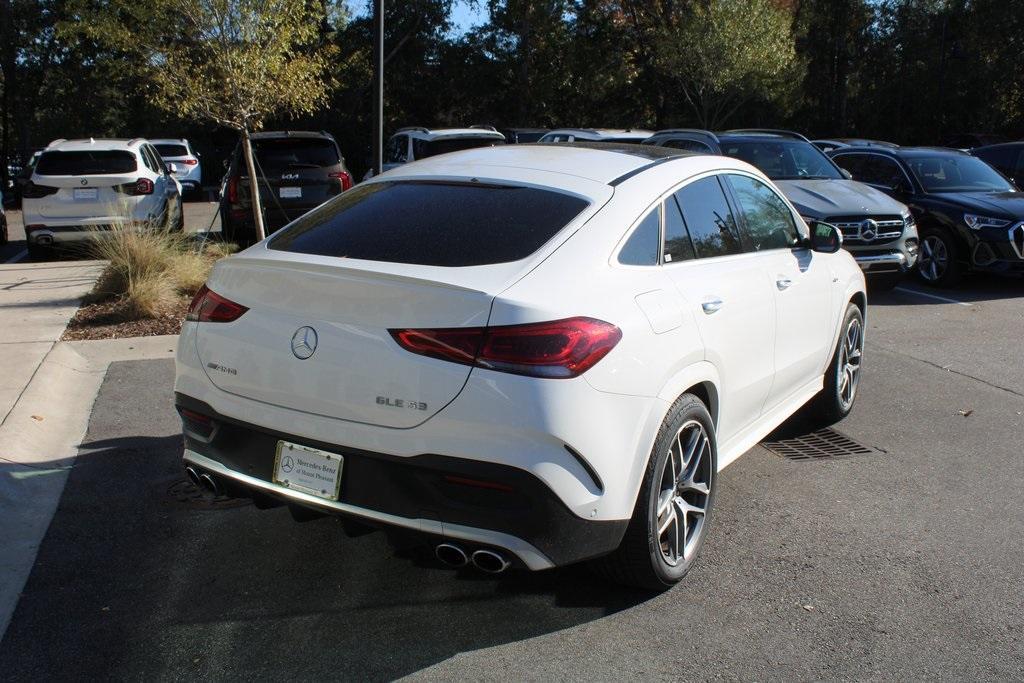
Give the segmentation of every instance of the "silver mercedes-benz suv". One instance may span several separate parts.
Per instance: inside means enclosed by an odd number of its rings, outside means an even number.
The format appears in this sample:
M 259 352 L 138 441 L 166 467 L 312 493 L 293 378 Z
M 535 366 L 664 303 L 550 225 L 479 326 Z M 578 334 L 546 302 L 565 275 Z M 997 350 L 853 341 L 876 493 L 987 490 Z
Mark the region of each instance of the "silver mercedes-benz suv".
M 806 138 L 798 133 L 763 129 L 744 129 L 715 134 L 706 130 L 677 129 L 660 131 L 642 143 L 734 157 L 755 165 L 772 180 L 806 220 L 830 223 L 839 228 L 844 238 L 844 247 L 851 252 L 867 277 L 869 286 L 877 290 L 892 288 L 917 263 L 918 235 L 914 219 L 908 207 L 876 189 L 854 180 Z

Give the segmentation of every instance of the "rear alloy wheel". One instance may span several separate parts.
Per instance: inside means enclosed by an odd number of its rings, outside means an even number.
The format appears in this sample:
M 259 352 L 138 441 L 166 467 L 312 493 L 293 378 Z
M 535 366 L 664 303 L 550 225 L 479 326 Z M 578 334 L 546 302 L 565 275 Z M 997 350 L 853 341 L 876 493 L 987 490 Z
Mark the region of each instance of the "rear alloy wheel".
M 717 470 L 717 451 L 712 421 L 704 404 L 693 395 L 687 394 L 676 401 L 666 418 L 653 449 L 632 518 L 619 548 L 612 554 L 594 562 L 598 572 L 619 583 L 654 590 L 665 590 L 680 581 L 691 568 L 705 537 L 709 515 L 713 505 Z
M 851 302 L 847 309 L 842 328 L 829 368 L 825 375 L 823 388 L 814 401 L 812 407 L 817 417 L 825 424 L 832 424 L 846 417 L 852 410 L 860 383 L 864 345 L 864 318 L 859 308 Z
M 957 249 L 951 237 L 944 231 L 934 230 L 922 234 L 917 265 L 917 273 L 921 280 L 930 285 L 940 287 L 949 287 L 954 285 L 959 281 L 961 268 L 957 258 Z

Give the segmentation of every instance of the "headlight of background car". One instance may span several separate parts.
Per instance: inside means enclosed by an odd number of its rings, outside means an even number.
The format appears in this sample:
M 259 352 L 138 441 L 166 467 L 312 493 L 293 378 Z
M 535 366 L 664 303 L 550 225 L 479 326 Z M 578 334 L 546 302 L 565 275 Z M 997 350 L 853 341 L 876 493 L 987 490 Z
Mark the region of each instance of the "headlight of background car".
M 964 221 L 968 227 L 974 230 L 979 230 L 983 228 L 997 228 L 1004 227 L 1010 224 L 1010 220 L 1003 219 L 970 214 L 964 214 Z

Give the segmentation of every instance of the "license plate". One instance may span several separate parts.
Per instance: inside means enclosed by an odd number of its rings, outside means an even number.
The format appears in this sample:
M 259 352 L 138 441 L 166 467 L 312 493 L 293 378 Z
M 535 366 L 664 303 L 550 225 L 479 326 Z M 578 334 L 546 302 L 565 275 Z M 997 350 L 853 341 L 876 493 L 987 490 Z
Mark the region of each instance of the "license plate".
M 280 198 L 301 198 L 302 194 L 302 190 L 301 187 L 280 187 Z
M 344 459 L 341 455 L 284 441 L 278 441 L 273 476 L 273 482 L 286 488 L 333 501 L 338 499 Z
M 74 191 L 74 200 L 96 200 L 98 197 L 98 188 L 76 188 Z

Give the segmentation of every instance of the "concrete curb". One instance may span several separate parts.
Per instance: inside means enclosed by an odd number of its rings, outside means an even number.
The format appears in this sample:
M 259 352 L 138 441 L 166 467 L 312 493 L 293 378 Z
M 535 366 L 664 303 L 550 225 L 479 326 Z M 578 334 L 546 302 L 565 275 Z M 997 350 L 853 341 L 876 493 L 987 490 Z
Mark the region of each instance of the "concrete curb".
M 59 501 L 82 439 L 86 433 L 93 404 L 110 363 L 118 361 L 173 358 L 178 336 L 165 336 L 93 341 L 59 342 L 49 351 L 0 428 L 0 517 L 5 521 L 0 530 L 0 604 L 0 639 L 6 629 Z

